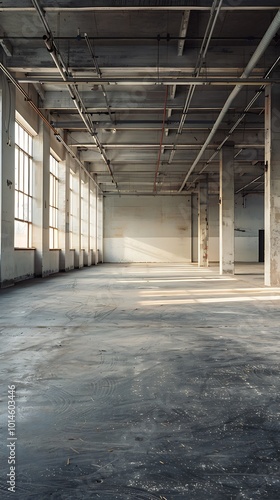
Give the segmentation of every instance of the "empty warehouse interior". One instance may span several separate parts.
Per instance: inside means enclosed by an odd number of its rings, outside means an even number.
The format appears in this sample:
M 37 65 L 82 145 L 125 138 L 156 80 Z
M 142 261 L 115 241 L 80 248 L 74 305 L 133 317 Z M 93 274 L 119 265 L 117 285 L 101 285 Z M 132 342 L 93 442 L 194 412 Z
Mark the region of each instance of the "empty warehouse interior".
M 1 499 L 82 499 L 235 500 L 248 499 L 275 500 L 280 498 L 280 365 L 279 361 L 280 265 L 280 0 L 1 0 L 0 5 L 0 369 Z

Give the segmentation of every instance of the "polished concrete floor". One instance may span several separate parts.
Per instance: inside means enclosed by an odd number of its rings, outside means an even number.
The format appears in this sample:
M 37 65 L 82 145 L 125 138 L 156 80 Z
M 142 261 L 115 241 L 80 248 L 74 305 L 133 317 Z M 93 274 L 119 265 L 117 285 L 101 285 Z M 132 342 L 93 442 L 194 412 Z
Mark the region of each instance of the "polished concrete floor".
M 280 360 L 279 355 L 280 289 L 264 288 L 261 265 L 237 265 L 235 277 L 220 277 L 216 267 L 200 270 L 194 265 L 104 265 L 23 283 L 0 292 L 0 333 L 1 337 L 0 374 L 1 381 L 0 410 L 1 447 L 0 498 L 33 499 L 160 499 L 219 500 L 262 499 L 280 499 Z M 9 493 L 7 481 L 9 447 L 7 421 L 8 385 L 16 386 L 16 493 Z

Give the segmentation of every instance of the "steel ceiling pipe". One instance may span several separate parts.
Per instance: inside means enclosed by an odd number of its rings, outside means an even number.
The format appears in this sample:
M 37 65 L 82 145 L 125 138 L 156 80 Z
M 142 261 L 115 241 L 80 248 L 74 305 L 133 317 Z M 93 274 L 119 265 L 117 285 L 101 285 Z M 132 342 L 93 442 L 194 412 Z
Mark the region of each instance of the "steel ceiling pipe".
M 280 11 L 279 9 L 276 15 L 262 39 L 250 60 L 240 78 L 241 80 L 248 77 L 267 48 L 280 27 Z M 192 165 L 179 189 L 179 193 L 182 191 L 187 181 L 191 174 L 203 155 L 209 144 L 213 138 L 232 103 L 240 91 L 242 87 L 241 85 L 237 84 L 230 94 L 221 111 L 210 133 L 198 155 Z
M 102 77 L 102 73 L 99 67 L 97 59 L 94 53 L 89 39 L 87 33 L 84 33 L 84 37 L 88 48 L 91 55 L 93 59 L 95 69 L 99 78 L 101 79 Z M 102 91 L 106 104 L 108 113 L 113 124 L 115 123 L 115 121 L 112 114 L 111 109 L 108 98 L 107 93 L 103 84 L 101 84 L 101 87 Z
M 194 73 L 195 78 L 199 77 L 202 65 L 206 55 L 215 26 L 222 4 L 223 0 L 220 0 L 218 5 L 218 0 L 214 0 L 211 8 L 210 17 L 206 28 L 204 37 L 202 42 L 197 61 Z M 195 86 L 191 85 L 188 92 L 183 109 L 182 114 L 178 128 L 176 138 L 173 147 L 172 152 L 169 159 L 169 163 L 171 163 L 175 154 L 176 147 L 178 139 L 178 135 L 181 134 L 183 127 L 185 123 L 187 114 L 195 91 Z
M 96 135 L 92 122 L 86 112 L 86 109 L 75 85 L 71 83 L 67 83 L 67 87 L 74 104 L 81 118 L 99 150 L 102 158 L 107 166 L 113 181 L 117 188 L 117 183 L 114 178 L 113 172 L 111 168 L 109 159 L 107 157 L 103 147 Z M 45 18 L 45 13 L 39 4 L 38 0 L 31 0 L 48 34 L 43 37 L 47 48 L 60 74 L 63 81 L 66 82 L 69 75 L 67 69 L 59 52 L 55 44 L 52 32 Z
M 263 92 L 265 88 L 264 84 L 257 92 L 255 95 L 247 105 L 242 114 L 231 128 L 230 130 L 222 142 L 217 148 L 215 152 L 207 161 L 203 167 L 200 171 L 198 175 L 200 175 L 205 171 L 208 166 L 217 155 L 225 143 L 226 143 L 238 126 L 246 116 L 246 115 L 253 105 L 257 100 Z M 275 67 L 279 64 L 280 60 L 280 56 L 278 56 L 276 60 L 268 70 L 264 76 L 264 79 L 268 79 L 270 74 L 271 74 Z M 195 183 L 199 178 L 198 176 L 193 182 Z

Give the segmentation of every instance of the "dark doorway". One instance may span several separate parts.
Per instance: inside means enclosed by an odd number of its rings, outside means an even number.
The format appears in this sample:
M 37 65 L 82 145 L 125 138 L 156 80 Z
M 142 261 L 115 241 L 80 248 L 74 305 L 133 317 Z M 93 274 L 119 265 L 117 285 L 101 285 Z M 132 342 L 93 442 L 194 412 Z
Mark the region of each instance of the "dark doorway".
M 259 230 L 259 262 L 264 262 L 264 230 Z

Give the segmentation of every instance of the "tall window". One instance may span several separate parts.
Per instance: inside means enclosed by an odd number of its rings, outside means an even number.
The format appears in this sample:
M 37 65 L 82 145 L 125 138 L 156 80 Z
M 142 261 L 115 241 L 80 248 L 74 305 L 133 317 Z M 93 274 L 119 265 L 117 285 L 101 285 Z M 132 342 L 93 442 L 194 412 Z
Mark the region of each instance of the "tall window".
M 49 245 L 50 249 L 58 249 L 58 181 L 59 183 L 58 176 L 58 172 L 59 164 L 57 160 L 50 154 L 50 192 L 49 215 Z
M 83 249 L 86 249 L 88 245 L 87 239 L 88 237 L 88 205 L 87 207 L 88 199 L 88 184 L 86 184 L 82 179 L 81 184 L 81 245 Z
M 32 136 L 20 125 L 16 121 L 15 128 L 15 222 L 14 227 L 15 243 L 15 247 L 24 248 L 28 248 L 32 247 L 32 168 Z

